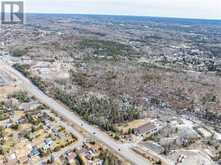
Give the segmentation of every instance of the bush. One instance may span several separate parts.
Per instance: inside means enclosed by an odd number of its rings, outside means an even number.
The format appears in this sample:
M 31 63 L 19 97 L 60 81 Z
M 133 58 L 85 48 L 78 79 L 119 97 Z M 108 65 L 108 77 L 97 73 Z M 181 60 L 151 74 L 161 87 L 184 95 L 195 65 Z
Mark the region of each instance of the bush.
M 19 126 L 18 124 L 13 124 L 11 127 L 12 129 L 17 130 Z
M 20 91 L 18 92 L 16 92 L 11 96 L 17 99 L 18 101 L 23 103 L 24 102 L 30 102 L 30 98 L 28 96 L 26 92 Z
M 13 67 L 14 68 L 23 74 L 24 76 L 29 77 L 30 75 L 30 71 L 29 73 L 30 66 L 26 64 L 14 64 Z
M 123 164 L 116 156 L 109 151 L 107 150 L 102 150 L 99 156 L 100 159 L 103 160 L 103 164 L 106 165 L 114 165 Z
M 27 52 L 25 49 L 17 48 L 11 51 L 11 55 L 15 57 L 20 57 L 26 54 Z

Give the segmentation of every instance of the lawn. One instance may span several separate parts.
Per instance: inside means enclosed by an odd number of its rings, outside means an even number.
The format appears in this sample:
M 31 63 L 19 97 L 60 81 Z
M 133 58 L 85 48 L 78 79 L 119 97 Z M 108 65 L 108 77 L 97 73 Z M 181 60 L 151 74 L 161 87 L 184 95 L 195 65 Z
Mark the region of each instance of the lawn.
M 130 122 L 123 124 L 121 124 L 117 126 L 118 130 L 120 130 L 124 132 L 122 133 L 127 133 L 129 129 L 132 129 L 137 128 L 149 122 L 149 120 L 147 119 L 137 119 L 139 120 L 134 120 Z

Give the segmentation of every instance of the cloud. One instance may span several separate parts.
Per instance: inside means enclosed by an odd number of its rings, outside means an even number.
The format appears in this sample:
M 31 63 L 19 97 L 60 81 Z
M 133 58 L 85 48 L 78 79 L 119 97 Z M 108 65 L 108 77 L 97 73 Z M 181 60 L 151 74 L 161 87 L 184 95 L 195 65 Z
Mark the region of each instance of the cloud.
M 208 18 L 221 19 L 221 4 L 221 0 L 25 0 L 25 5 L 27 13 L 28 12 L 53 13 L 68 13 L 101 14 L 128 15 L 136 15 L 153 16 L 179 17 L 202 18 Z

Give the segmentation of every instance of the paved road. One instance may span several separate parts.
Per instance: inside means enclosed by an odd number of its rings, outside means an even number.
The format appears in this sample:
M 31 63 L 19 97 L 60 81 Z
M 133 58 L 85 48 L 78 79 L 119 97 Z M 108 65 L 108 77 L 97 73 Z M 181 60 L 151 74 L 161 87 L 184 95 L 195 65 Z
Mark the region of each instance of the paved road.
M 88 124 L 80 118 L 80 117 L 73 113 L 68 109 L 53 99 L 44 94 L 44 93 L 35 86 L 26 78 L 20 73 L 14 69 L 9 65 L 0 62 L 0 67 L 11 76 L 17 78 L 22 84 L 23 88 L 34 96 L 41 102 L 46 105 L 54 111 L 65 118 L 66 118 L 74 123 L 80 127 L 83 127 L 86 131 L 92 135 L 98 140 L 102 142 L 115 152 L 134 164 L 141 165 L 150 165 L 149 161 L 146 160 L 146 159 L 132 151 L 128 145 L 125 145 L 117 142 L 110 137 L 102 131 L 99 129 L 92 126 Z

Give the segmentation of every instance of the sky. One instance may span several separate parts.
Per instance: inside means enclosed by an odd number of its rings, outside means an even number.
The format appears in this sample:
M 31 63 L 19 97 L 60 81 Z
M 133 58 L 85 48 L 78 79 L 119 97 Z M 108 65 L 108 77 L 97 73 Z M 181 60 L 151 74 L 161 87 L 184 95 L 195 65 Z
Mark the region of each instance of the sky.
M 38 13 L 62 13 L 85 14 L 99 14 L 122 15 L 148 16 L 178 17 L 185 18 L 193 18 L 216 19 L 221 19 L 221 0 L 24 0 L 25 4 L 25 12 Z

